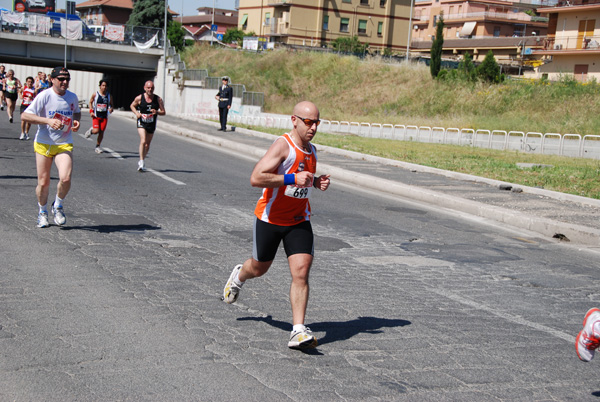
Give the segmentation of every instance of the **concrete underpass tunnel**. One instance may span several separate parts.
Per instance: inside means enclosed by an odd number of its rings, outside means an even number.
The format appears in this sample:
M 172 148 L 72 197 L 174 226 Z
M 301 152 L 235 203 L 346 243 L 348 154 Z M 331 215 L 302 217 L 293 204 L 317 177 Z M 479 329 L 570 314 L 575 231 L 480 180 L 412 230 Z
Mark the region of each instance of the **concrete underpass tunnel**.
M 119 73 L 111 72 L 103 74 L 103 79 L 107 80 L 109 87 L 109 91 L 112 95 L 115 111 L 122 108 L 128 112 L 131 103 L 137 95 L 143 94 L 144 90 L 143 88 L 146 81 L 155 79 L 155 73 L 151 72 L 129 72 Z M 160 96 L 162 89 L 160 88 L 155 88 L 155 94 Z

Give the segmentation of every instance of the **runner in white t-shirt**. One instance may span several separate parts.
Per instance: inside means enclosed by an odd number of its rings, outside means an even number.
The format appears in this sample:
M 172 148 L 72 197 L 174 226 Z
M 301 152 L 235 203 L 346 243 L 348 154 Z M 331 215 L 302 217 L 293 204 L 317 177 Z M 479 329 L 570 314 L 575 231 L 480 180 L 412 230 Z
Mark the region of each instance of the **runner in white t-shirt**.
M 22 121 L 38 125 L 38 129 L 35 137 L 34 148 L 36 155 L 36 161 L 38 180 L 36 191 L 39 209 L 38 222 L 37 226 L 41 228 L 49 226 L 48 221 L 47 201 L 49 192 L 51 167 L 53 159 L 58 170 L 59 178 L 56 197 L 52 207 L 54 222 L 58 225 L 62 225 L 67 221 L 63 211 L 63 201 L 69 191 L 71 184 L 71 176 L 73 164 L 72 157 L 73 146 L 72 131 L 79 131 L 81 114 L 77 95 L 67 90 L 71 75 L 65 67 L 55 67 L 50 74 L 52 84 L 51 88 L 39 94 L 21 116 Z

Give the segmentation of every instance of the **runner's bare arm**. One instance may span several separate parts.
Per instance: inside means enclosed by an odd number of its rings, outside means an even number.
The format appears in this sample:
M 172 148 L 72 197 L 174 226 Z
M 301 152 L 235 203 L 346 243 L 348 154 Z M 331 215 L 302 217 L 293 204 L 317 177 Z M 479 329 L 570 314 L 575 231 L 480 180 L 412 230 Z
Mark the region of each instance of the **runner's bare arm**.
M 164 106 L 164 104 L 163 100 L 159 97 L 158 99 L 159 105 L 159 110 L 157 112 L 158 115 L 165 115 L 166 113 Z
M 266 153 L 259 161 L 256 165 L 251 175 L 250 182 L 253 187 L 272 188 L 280 187 L 284 185 L 284 175 L 275 173 L 279 165 L 287 158 L 289 150 L 288 144 L 283 138 L 279 138 L 272 144 Z M 296 183 L 300 186 L 308 186 L 312 185 L 313 178 L 313 174 L 309 172 L 300 172 L 296 174 Z
M 71 129 L 73 132 L 77 132 L 80 126 L 81 112 L 77 113 L 74 113 L 73 116 L 73 124 Z
M 130 107 L 131 111 L 139 118 L 141 117 L 141 115 L 137 108 L 141 102 L 141 96 L 143 95 L 138 95 L 131 104 Z
M 24 112 L 21 116 L 21 120 L 28 123 L 42 125 L 47 125 L 56 130 L 60 129 L 61 125 L 62 125 L 62 121 L 58 119 L 52 119 L 44 117 L 39 116 L 32 113 Z

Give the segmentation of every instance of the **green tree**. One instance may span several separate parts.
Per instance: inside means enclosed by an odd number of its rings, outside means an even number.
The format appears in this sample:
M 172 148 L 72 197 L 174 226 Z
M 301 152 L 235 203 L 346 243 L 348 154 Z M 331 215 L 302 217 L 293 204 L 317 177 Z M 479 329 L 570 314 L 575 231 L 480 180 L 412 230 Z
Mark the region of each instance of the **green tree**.
M 458 70 L 461 76 L 465 79 L 472 81 L 476 81 L 476 71 L 475 66 L 472 60 L 472 56 L 467 52 L 466 52 L 463 59 L 458 66 Z
M 494 83 L 498 83 L 502 81 L 504 77 L 501 75 L 500 68 L 493 54 L 492 50 L 490 50 L 485 57 L 482 63 L 476 68 L 477 74 L 481 79 L 490 82 Z
M 242 41 L 244 36 L 245 36 L 243 30 L 236 28 L 228 28 L 225 33 L 223 37 L 223 42 L 226 43 L 238 43 L 238 44 Z
M 167 35 L 171 45 L 175 47 L 179 52 L 183 49 L 185 44 L 184 40 L 185 36 L 185 31 L 182 27 L 181 23 L 176 21 L 172 21 L 168 23 L 167 31 Z
M 430 72 L 432 77 L 435 78 L 437 77 L 440 71 L 441 67 L 441 59 L 443 48 L 443 41 L 444 43 L 443 33 L 444 23 L 443 18 L 443 14 L 440 14 L 439 18 L 436 25 L 436 33 L 435 38 L 432 43 L 430 54 L 431 55 L 430 62 Z
M 331 42 L 331 45 L 333 49 L 339 52 L 358 54 L 363 54 L 367 51 L 368 44 L 364 44 L 359 41 L 358 36 L 353 36 L 352 38 L 342 37 L 338 38 Z
M 165 0 L 134 0 L 132 12 L 126 25 L 151 27 L 160 28 L 164 28 Z M 172 17 L 169 12 L 166 20 L 171 21 Z

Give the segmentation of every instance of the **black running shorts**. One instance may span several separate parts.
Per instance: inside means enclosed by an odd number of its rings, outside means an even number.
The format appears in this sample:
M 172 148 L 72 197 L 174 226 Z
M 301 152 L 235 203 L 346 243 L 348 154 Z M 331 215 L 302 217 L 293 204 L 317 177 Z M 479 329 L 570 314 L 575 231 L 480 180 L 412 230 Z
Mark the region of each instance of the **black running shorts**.
M 280 226 L 264 222 L 255 217 L 254 230 L 253 258 L 260 262 L 265 262 L 274 260 L 276 254 L 282 239 L 287 257 L 296 254 L 307 254 L 314 255 L 314 238 L 312 228 L 310 221 L 304 221 L 296 225 L 290 226 Z

